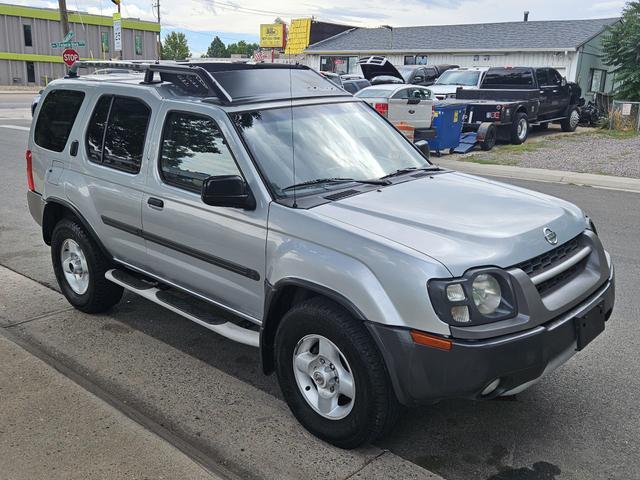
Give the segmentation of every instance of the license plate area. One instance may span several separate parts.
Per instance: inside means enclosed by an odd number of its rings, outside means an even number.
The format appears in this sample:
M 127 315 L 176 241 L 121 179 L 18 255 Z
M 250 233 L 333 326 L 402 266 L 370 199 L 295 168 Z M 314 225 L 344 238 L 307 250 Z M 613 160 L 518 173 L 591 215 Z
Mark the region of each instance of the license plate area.
M 576 317 L 574 321 L 577 343 L 576 350 L 580 351 L 583 349 L 605 329 L 605 321 L 604 302 L 600 302 L 581 317 Z

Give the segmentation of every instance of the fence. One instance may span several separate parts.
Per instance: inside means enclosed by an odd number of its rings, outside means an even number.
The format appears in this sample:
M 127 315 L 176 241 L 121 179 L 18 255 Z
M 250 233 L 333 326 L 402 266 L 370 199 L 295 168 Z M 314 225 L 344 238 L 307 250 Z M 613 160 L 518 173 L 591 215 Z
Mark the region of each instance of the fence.
M 628 131 L 640 131 L 640 102 L 631 102 L 614 100 L 609 113 L 609 129 Z

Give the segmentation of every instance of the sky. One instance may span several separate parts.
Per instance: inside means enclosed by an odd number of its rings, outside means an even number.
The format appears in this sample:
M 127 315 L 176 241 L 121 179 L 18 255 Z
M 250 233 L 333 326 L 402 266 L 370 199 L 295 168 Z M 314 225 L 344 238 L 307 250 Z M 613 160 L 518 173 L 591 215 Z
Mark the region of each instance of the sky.
M 241 40 L 253 42 L 258 40 L 259 23 L 271 23 L 277 16 L 289 22 L 291 18 L 300 18 L 312 16 L 319 20 L 336 22 L 359 27 L 376 27 L 382 25 L 399 26 L 480 23 L 522 20 L 524 10 L 530 11 L 529 20 L 599 18 L 619 16 L 626 0 L 386 0 L 326 0 L 322 1 L 300 0 L 242 0 L 161 0 L 162 36 L 173 30 L 185 33 L 194 58 L 204 52 L 216 34 L 227 44 Z M 152 4 L 157 0 L 122 0 L 122 16 L 156 21 Z M 67 9 L 86 11 L 90 13 L 108 15 L 117 10 L 111 0 L 67 0 Z M 49 0 L 2 0 L 2 2 L 53 8 L 57 8 L 57 2 Z

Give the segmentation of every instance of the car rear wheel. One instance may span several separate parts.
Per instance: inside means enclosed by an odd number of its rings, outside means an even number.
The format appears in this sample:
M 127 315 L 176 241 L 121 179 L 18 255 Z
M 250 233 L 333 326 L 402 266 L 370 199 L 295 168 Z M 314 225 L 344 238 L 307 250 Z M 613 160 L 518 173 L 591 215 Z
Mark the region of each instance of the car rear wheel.
M 53 230 L 51 244 L 52 264 L 60 289 L 67 299 L 75 308 L 88 313 L 94 313 L 106 311 L 121 300 L 123 288 L 105 279 L 105 272 L 112 267 L 109 260 L 80 224 L 73 219 L 65 218 L 58 223 Z
M 275 344 L 277 376 L 285 399 L 298 421 L 314 435 L 341 448 L 354 448 L 373 441 L 388 431 L 394 424 L 400 408 L 390 383 L 385 365 L 375 343 L 362 323 L 356 320 L 338 305 L 324 298 L 316 297 L 296 305 L 284 316 L 277 330 Z
M 561 121 L 561 128 L 563 132 L 571 132 L 575 131 L 580 121 L 580 115 L 577 108 L 573 107 L 570 111 L 567 117 Z
M 526 113 L 522 112 L 518 112 L 515 116 L 514 121 L 511 128 L 511 144 L 519 145 L 523 143 L 527 140 L 529 131 L 529 126 L 528 117 Z

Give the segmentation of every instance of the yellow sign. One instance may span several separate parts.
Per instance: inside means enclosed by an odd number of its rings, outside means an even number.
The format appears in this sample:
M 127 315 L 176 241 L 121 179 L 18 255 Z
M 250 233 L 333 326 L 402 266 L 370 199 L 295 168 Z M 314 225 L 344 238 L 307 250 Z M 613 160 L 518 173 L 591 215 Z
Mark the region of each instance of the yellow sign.
M 300 54 L 309 46 L 311 27 L 311 18 L 305 18 L 303 19 L 294 19 L 291 21 L 291 25 L 289 29 L 287 43 L 285 51 L 285 54 L 290 55 L 296 55 Z
M 283 48 L 285 45 L 285 24 L 260 24 L 260 48 Z

